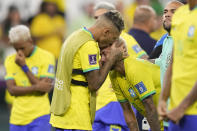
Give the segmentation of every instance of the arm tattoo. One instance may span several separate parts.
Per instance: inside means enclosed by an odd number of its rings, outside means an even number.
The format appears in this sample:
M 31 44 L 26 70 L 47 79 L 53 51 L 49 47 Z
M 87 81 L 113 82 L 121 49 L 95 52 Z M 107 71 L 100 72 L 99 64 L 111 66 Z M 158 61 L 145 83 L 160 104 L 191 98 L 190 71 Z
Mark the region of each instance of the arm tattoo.
M 130 130 L 131 128 L 132 130 L 133 131 L 139 131 L 138 124 L 135 122 L 131 122 L 133 121 L 127 123 L 127 124 Z
M 146 114 L 147 119 L 152 131 L 160 131 L 160 123 L 158 119 L 158 116 L 155 105 L 154 104 L 152 98 L 152 96 L 149 97 L 143 100 L 143 104 L 145 108 Z

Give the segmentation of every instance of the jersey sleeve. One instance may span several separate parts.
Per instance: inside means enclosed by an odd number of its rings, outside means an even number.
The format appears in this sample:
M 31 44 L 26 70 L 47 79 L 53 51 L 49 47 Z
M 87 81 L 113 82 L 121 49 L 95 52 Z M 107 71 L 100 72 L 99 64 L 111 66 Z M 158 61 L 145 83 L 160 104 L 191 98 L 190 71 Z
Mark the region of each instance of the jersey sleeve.
M 12 65 L 12 61 L 10 57 L 7 57 L 4 64 L 6 70 L 6 74 L 4 78 L 5 80 L 14 79 L 14 70 L 15 70 Z
M 82 69 L 84 73 L 95 70 L 100 69 L 99 66 L 99 49 L 97 43 L 93 41 L 89 41 L 86 43 L 81 47 L 80 46 L 79 53 L 80 61 Z
M 137 58 L 141 58 L 143 55 L 147 55 L 145 51 L 137 44 L 135 45 L 133 45 L 132 48 L 136 54 L 137 56 Z
M 50 53 L 47 57 L 47 59 L 45 58 L 46 59 L 42 61 L 44 61 L 43 64 L 41 71 L 41 75 L 40 76 L 41 78 L 45 77 L 52 78 L 53 79 L 55 75 L 55 57 L 51 54 Z
M 121 89 L 115 77 L 114 73 L 110 72 L 110 76 L 109 74 L 112 85 L 112 87 L 116 95 L 118 101 L 120 102 L 124 102 L 128 101 L 127 98 L 126 98 L 121 90 Z
M 138 68 L 134 70 L 134 73 L 129 73 L 127 74 L 128 76 L 129 81 L 134 88 L 133 89 L 135 90 L 136 94 L 139 98 L 141 100 L 143 100 L 149 96 L 155 94 L 156 92 L 152 78 L 150 75 L 152 74 L 150 70 L 147 66 L 144 66 L 138 65 Z M 129 75 L 131 74 L 135 75 L 133 76 Z

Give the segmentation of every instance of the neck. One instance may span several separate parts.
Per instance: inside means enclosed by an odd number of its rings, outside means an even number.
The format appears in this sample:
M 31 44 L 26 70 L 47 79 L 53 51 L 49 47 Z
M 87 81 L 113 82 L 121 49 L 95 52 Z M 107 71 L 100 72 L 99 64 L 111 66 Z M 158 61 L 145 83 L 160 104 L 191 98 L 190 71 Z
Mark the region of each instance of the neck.
M 114 70 L 118 72 L 122 75 L 125 76 L 125 70 L 124 65 L 124 61 L 123 60 L 118 62 L 117 62 L 114 68 Z
M 197 8 L 197 1 L 193 1 L 195 2 L 193 3 L 188 4 L 190 5 L 190 10 L 192 10 L 196 8 Z
M 29 53 L 28 57 L 32 55 L 33 52 L 35 47 L 36 46 L 32 45 L 30 51 L 30 55 Z
M 98 38 L 99 34 L 98 36 L 98 31 L 96 31 L 94 26 L 91 27 L 87 29 L 92 33 L 92 34 L 96 42 L 97 41 L 98 43 Z
M 133 28 L 136 29 L 142 30 L 147 33 L 150 34 L 151 32 L 147 25 L 143 24 L 133 24 Z

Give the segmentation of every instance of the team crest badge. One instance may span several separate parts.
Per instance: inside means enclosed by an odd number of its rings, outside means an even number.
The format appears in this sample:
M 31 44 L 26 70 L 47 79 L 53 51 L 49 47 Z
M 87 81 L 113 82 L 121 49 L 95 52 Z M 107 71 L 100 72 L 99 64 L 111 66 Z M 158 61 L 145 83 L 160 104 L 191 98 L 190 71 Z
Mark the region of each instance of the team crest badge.
M 194 27 L 193 25 L 189 27 L 188 34 L 189 37 L 193 37 L 195 32 L 195 25 Z
M 48 73 L 54 73 L 54 66 L 50 64 L 48 68 Z
M 34 75 L 37 75 L 38 73 L 38 67 L 32 67 L 31 70 Z
M 97 55 L 95 54 L 93 55 L 88 55 L 89 57 L 89 63 L 90 65 L 94 65 L 97 64 Z
M 144 84 L 143 82 L 139 82 L 139 83 L 135 85 L 135 87 L 138 91 L 140 94 L 141 94 L 147 91 L 147 89 Z
M 129 88 L 131 89 L 128 90 L 131 96 L 132 97 L 136 97 L 136 94 L 133 89 Z
M 137 53 L 138 53 L 143 50 L 136 44 L 137 45 L 132 46 L 133 50 Z

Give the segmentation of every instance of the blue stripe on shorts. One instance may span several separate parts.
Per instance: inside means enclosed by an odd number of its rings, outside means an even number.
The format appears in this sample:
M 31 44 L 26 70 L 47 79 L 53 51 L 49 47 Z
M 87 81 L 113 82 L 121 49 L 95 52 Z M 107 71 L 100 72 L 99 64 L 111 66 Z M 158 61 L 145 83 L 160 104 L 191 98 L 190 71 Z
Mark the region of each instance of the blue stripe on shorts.
M 50 115 L 45 115 L 40 117 L 39 117 L 31 122 L 30 124 L 24 125 L 18 125 L 10 124 L 10 131 L 50 131 L 51 129 L 51 125 L 49 123 Z

